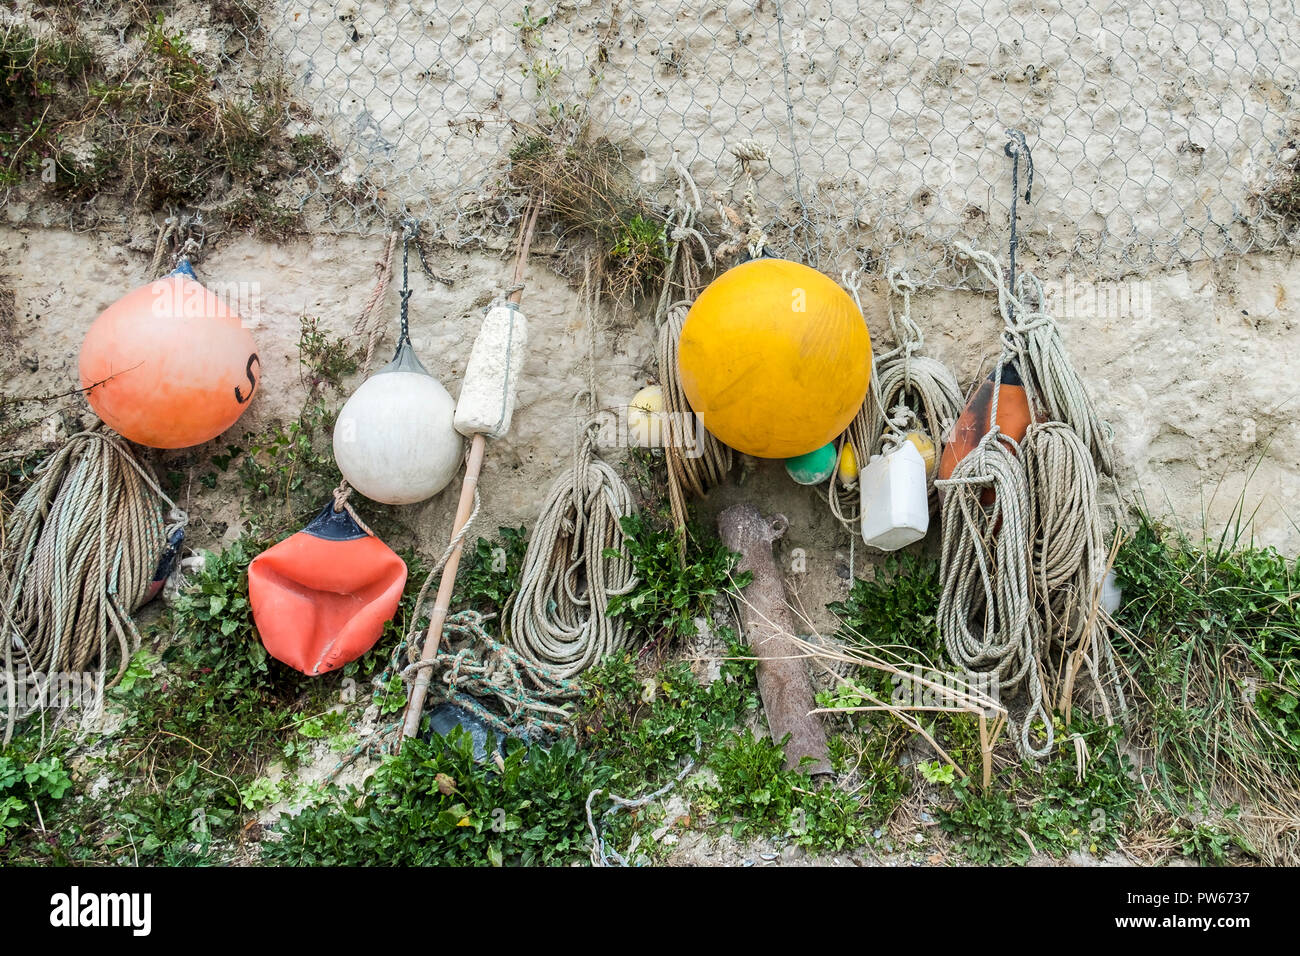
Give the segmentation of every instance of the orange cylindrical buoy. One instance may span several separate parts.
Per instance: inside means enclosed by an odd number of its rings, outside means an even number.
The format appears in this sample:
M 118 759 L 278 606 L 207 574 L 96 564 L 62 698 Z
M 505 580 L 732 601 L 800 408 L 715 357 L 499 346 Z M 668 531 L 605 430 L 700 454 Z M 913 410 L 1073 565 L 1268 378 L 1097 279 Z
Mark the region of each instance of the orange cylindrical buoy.
M 996 368 L 974 393 L 955 424 L 951 437 L 943 446 L 938 473 L 939 479 L 949 479 L 956 465 L 974 449 L 989 430 L 997 372 Z M 1015 362 L 1007 362 L 1002 366 L 996 421 L 1001 433 L 1017 442 L 1022 441 L 1032 419 L 1027 393 Z M 981 493 L 981 503 L 992 504 L 994 495 L 990 488 Z
M 211 440 L 233 425 L 249 404 L 258 387 L 261 369 L 253 338 L 240 319 L 217 296 L 197 281 L 188 263 L 183 260 L 172 274 L 136 289 L 109 306 L 93 323 L 82 345 L 79 363 L 80 380 L 92 409 L 106 424 L 133 442 L 157 448 L 185 448 Z
M 363 529 L 347 509 L 336 511 L 331 501 L 305 528 L 259 555 L 249 565 L 249 599 L 256 627 L 269 655 L 309 676 L 328 673 L 358 658 L 373 647 L 396 612 L 406 581 L 407 569 L 403 560 L 377 537 Z

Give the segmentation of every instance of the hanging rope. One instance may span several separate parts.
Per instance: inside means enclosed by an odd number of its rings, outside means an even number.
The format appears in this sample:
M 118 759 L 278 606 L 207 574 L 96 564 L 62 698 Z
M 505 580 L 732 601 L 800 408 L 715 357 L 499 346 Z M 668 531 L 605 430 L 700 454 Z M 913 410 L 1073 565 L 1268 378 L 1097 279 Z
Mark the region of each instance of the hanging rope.
M 374 266 L 376 277 L 375 284 L 354 324 L 353 333 L 365 339 L 365 354 L 362 367 L 362 374 L 368 373 L 371 367 L 376 346 L 382 338 L 384 329 L 383 304 L 393 273 L 393 256 L 398 238 L 404 236 L 409 240 L 409 228 L 405 226 L 389 235 L 382 258 Z M 405 327 L 406 304 L 409 297 L 409 290 L 402 301 L 403 331 Z M 405 244 L 404 245 L 404 288 L 406 287 Z
M 1045 705 L 1041 666 L 1044 638 L 1041 622 L 1033 612 L 1029 558 L 1032 527 L 1029 481 L 1017 442 L 1001 432 L 997 416 L 1003 369 L 1016 352 L 1014 344 L 1004 332 L 1002 353 L 995 370 L 988 430 L 976 447 L 957 463 L 948 479 L 935 482 L 946 493 L 941 514 L 941 593 L 938 622 L 950 661 L 967 671 L 995 679 L 994 696 L 1005 703 L 1022 694 L 1028 703 L 1018 714 L 1008 710 L 1008 721 L 1018 750 L 1026 758 L 1046 756 L 1054 744 L 1054 727 Z M 1010 130 L 1006 154 L 1012 161 L 1010 251 L 1012 271 L 1017 242 L 1020 156 L 1032 163 L 1023 135 Z M 990 256 L 985 257 L 998 276 L 999 306 L 1005 325 L 1010 325 L 1012 305 L 1001 282 L 1000 265 Z M 1035 718 L 1042 722 L 1044 741 L 1039 748 L 1032 741 Z M 989 491 L 993 496 L 991 504 L 986 504 Z
M 894 450 L 912 429 L 925 432 L 937 449 L 943 436 L 962 409 L 961 389 L 953 373 L 940 361 L 918 353 L 924 345 L 924 334 L 911 315 L 911 298 L 917 287 L 905 271 L 893 269 L 887 277 L 892 292 L 888 316 L 895 347 L 873 358 L 869 391 L 861 409 L 836 445 L 841 454 L 845 442 L 852 444 L 859 469 L 865 468 L 872 455 Z M 856 531 L 858 496 L 838 483 L 840 457 L 828 491 L 828 502 L 837 519 Z M 860 295 L 861 275 L 856 272 L 843 274 L 840 280 L 862 312 Z M 938 454 L 927 475 L 933 501 Z M 894 311 L 894 298 L 902 301 L 901 313 Z
M 669 242 L 669 257 L 656 313 L 658 328 L 658 376 L 664 398 L 665 419 L 661 432 L 664 442 L 671 509 L 677 529 L 685 529 L 687 518 L 686 495 L 702 497 L 710 488 L 720 483 L 733 465 L 734 453 L 706 430 L 691 409 L 682 386 L 677 357 L 682 327 L 690 306 L 703 285 L 699 264 L 688 246 L 693 242 L 701 247 L 706 268 L 714 263 L 707 244 L 695 225 L 702 208 L 699 192 L 690 174 L 674 150 L 669 169 L 677 181 L 675 200 L 667 218 L 666 229 Z M 682 296 L 680 300 L 672 301 L 673 294 Z
M 1053 726 L 1045 707 L 1039 664 L 1042 651 L 1042 631 L 1031 612 L 1029 555 L 1030 511 L 1027 475 L 1015 442 L 1001 433 L 996 418 L 1002 363 L 995 376 L 990 428 L 978 445 L 957 464 L 949 479 L 935 482 L 946 492 L 941 515 L 941 595 L 937 621 L 951 662 L 969 672 L 996 679 L 995 694 L 1004 704 L 1023 692 L 1028 702 L 1021 712 L 1008 718 L 1019 751 L 1025 757 L 1041 757 L 1050 752 L 1053 741 Z M 1032 724 L 1036 717 L 1044 724 L 1045 741 L 1040 748 L 1032 743 Z M 989 489 L 994 493 L 993 504 L 986 507 L 981 500 Z
M 1077 672 L 1085 667 L 1092 679 L 1099 705 L 1109 721 L 1126 706 L 1106 622 L 1096 608 L 1109 561 L 1099 503 L 1099 478 L 1090 451 L 1071 427 L 1061 422 L 1031 423 L 1021 447 L 1030 492 L 1031 522 L 1030 562 L 1035 608 L 1051 650 L 1046 656 L 1047 669 L 1055 673 L 1054 686 L 1058 689 L 1057 710 L 1069 706 Z
M 1103 474 L 1114 474 L 1109 429 L 1100 420 L 1093 402 L 1068 356 L 1054 318 L 1044 310 L 1045 296 L 1041 283 L 1030 272 L 1020 276 L 1013 291 L 1004 279 L 1000 263 L 989 253 L 958 242 L 956 249 L 973 262 L 977 269 L 998 292 L 1000 309 L 1004 322 L 1004 346 L 1014 354 L 1037 417 L 1066 422 L 1082 438 Z
M 151 279 L 156 279 L 166 271 L 173 271 L 182 259 L 193 259 L 201 250 L 206 237 L 202 213 L 174 213 L 166 217 L 160 226 L 148 274 Z M 164 267 L 165 262 L 171 263 Z
M 889 315 L 890 326 L 896 346 L 876 359 L 868 402 L 874 408 L 867 417 L 866 456 L 884 451 L 886 443 L 894 447 L 903 441 L 908 431 L 919 427 L 937 446 L 962 410 L 962 393 L 955 376 L 944 364 L 933 358 L 917 354 L 924 344 L 924 334 L 911 316 L 911 296 L 917 289 L 906 272 L 892 269 L 888 276 L 892 294 Z M 927 477 L 932 483 L 938 468 L 937 455 Z M 902 299 L 902 313 L 895 312 L 892 298 Z
M 759 162 L 769 163 L 769 152 L 754 139 L 744 139 L 730 150 L 735 159 L 732 176 L 725 190 L 712 192 L 712 196 L 724 227 L 731 237 L 727 242 L 719 246 L 714 254 L 717 259 L 725 261 L 745 249 L 751 259 L 762 255 L 767 245 L 767 236 L 759 224 L 757 204 L 757 187 L 751 164 Z M 743 184 L 740 206 L 743 213 L 728 205 L 728 199 L 733 200 L 737 184 Z
M 590 383 L 575 399 L 575 409 L 585 396 L 589 415 L 575 437 L 573 466 L 557 478 L 548 494 L 526 552 L 517 595 L 509 611 L 509 641 L 528 664 L 548 670 L 558 678 L 569 679 L 627 645 L 627 635 L 624 621 L 607 616 L 609 598 L 630 592 L 636 583 L 620 521 L 636 512 L 631 492 L 617 472 L 597 455 L 594 442 L 600 426 L 593 419 L 597 411 L 595 387 Z M 589 260 L 582 292 L 589 335 L 588 376 L 594 376 L 595 327 L 593 299 L 597 288 Z
M 341 479 L 340 484 L 332 491 L 333 505 L 333 512 L 338 513 L 346 511 L 352 519 L 366 534 L 374 536 L 374 532 L 361 517 L 351 504 L 349 499 L 353 489 L 346 479 Z
M 596 455 L 594 441 L 598 426 L 588 421 L 575 441 L 574 465 L 553 483 L 526 551 L 518 591 L 510 610 L 510 643 L 529 664 L 550 670 L 559 678 L 570 678 L 626 646 L 627 636 L 623 620 L 609 618 L 607 608 L 611 596 L 628 593 L 637 583 L 626 549 L 620 520 L 636 511 L 630 491 L 614 469 Z
M 130 615 L 145 597 L 168 536 L 188 519 L 164 493 L 124 439 L 108 431 L 92 430 L 75 434 L 37 469 L 36 479 L 16 505 L 7 522 L 3 560 L 3 598 L 6 618 L 5 669 L 11 689 L 17 663 L 54 681 L 59 673 L 84 672 L 96 665 L 102 674 L 115 664 L 117 673 L 103 686 L 113 686 L 121 677 L 141 640 Z M 171 508 L 176 523 L 166 529 L 160 516 L 160 502 Z M 5 736 L 9 741 L 16 715 L 11 701 Z
M 1002 352 L 995 372 L 989 430 L 974 451 L 957 464 L 949 480 L 936 483 L 945 487 L 939 623 L 950 659 L 971 671 L 996 675 L 999 692 L 1009 698 L 1024 692 L 1028 706 L 1012 724 L 1018 749 L 1026 757 L 1042 757 L 1052 749 L 1054 733 L 1048 707 L 1070 707 L 1075 673 L 1084 666 L 1089 669 L 1108 718 L 1111 694 L 1122 709 L 1123 698 L 1105 624 L 1097 610 L 1106 563 L 1103 553 L 1097 466 L 1111 470 L 1109 443 L 1085 388 L 1066 355 L 1054 320 L 1045 311 L 1043 289 L 1032 273 L 1016 278 L 1020 162 L 1027 166 L 1025 201 L 1031 198 L 1033 163 L 1023 134 L 1010 129 L 1006 153 L 1012 161 L 1012 200 L 1008 282 L 994 256 L 960 243 L 957 247 L 996 289 L 1003 324 Z M 1031 422 L 1020 446 L 999 431 L 997 409 L 1003 367 L 1014 359 L 1029 395 Z M 1054 704 L 1047 700 L 1042 680 L 1047 670 L 1056 670 L 1059 695 Z M 1041 747 L 1031 740 L 1035 717 L 1045 728 Z M 991 506 L 983 503 L 989 488 L 995 494 Z

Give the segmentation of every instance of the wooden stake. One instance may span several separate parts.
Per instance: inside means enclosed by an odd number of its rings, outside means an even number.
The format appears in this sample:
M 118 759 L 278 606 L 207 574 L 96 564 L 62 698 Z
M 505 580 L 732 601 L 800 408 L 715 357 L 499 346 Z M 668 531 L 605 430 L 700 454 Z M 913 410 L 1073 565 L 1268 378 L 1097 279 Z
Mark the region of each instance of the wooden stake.
M 433 610 L 420 659 L 431 662 L 435 657 L 447 616 L 464 543 L 463 539 L 456 543 L 443 568 Z M 476 490 L 486 447 L 486 437 L 476 433 L 473 438 L 453 530 L 453 540 L 465 525 L 473 509 Z M 404 722 L 403 737 L 412 737 L 418 733 L 425 700 L 432 675 L 432 663 L 428 663 L 419 669 L 412 687 Z
M 418 671 L 412 686 L 404 718 L 402 738 L 415 737 L 419 731 L 425 701 L 432 676 L 432 662 L 436 655 L 447 616 L 464 544 L 463 539 L 456 540 L 468 521 L 473 510 L 478 482 L 485 454 L 486 436 L 478 432 L 473 436 L 451 538 L 456 542 L 443 568 L 433 611 L 419 660 L 427 662 Z M 540 209 L 540 202 L 530 201 L 524 212 L 516 254 L 512 283 L 515 287 L 507 299 L 518 306 L 522 298 L 522 284 L 533 234 Z

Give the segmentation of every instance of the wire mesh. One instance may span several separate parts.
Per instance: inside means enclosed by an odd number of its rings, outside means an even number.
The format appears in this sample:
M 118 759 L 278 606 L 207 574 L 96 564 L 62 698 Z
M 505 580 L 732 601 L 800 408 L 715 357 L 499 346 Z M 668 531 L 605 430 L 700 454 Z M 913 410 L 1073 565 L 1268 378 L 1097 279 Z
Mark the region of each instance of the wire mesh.
M 1022 210 L 1021 256 L 1045 276 L 1071 272 L 1097 279 L 1288 245 L 1293 225 L 1262 201 L 1296 121 L 1300 23 L 1293 0 L 880 0 L 871 3 L 818 0 L 521 3 L 517 0 L 472 0 L 462 5 L 420 0 L 298 0 L 264 8 L 257 29 L 339 151 L 341 163 L 313 168 L 294 182 L 298 201 L 316 209 L 318 230 L 362 233 L 385 229 L 406 214 L 421 219 L 426 234 L 457 244 L 502 241 L 516 214 L 493 190 L 517 129 L 552 110 L 585 107 L 594 130 L 622 147 L 624 158 L 653 195 L 675 150 L 707 193 L 726 183 L 737 144 L 752 140 L 770 152 L 770 166 L 758 176 L 759 209 L 775 251 L 802 259 L 834 275 L 841 269 L 905 266 L 921 282 L 957 288 L 970 279 L 952 249 L 958 239 L 999 249 L 1005 242 L 1010 195 L 1007 129 L 1025 132 L 1035 160 L 1036 195 Z

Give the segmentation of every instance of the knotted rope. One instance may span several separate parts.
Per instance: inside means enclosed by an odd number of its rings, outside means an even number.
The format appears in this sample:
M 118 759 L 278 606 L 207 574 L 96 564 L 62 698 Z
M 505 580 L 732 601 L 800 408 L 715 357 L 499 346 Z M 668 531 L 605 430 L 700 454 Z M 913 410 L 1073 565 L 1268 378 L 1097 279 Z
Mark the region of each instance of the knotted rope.
M 346 479 L 342 479 L 339 484 L 332 492 L 333 504 L 333 512 L 338 513 L 346 511 L 352 519 L 366 534 L 374 536 L 374 532 L 360 516 L 350 503 L 349 499 L 353 489 Z
M 571 715 L 559 702 L 580 696 L 581 684 L 560 676 L 552 670 L 532 663 L 506 644 L 492 638 L 485 629 L 486 617 L 470 609 L 448 616 L 433 666 L 439 673 L 435 693 L 440 698 L 458 705 L 502 733 L 534 738 L 561 732 L 567 728 Z M 411 645 L 403 676 L 411 675 L 427 662 L 419 660 L 415 648 Z M 485 706 L 483 699 L 496 700 L 504 712 L 504 718 Z
M 148 273 L 151 280 L 162 276 L 165 261 L 171 260 L 167 271 L 174 270 L 182 259 L 192 259 L 200 252 L 206 237 L 202 212 L 192 214 L 174 213 L 166 217 L 160 227 Z
M 419 645 L 410 633 L 395 646 L 385 670 L 375 678 L 370 708 L 360 723 L 365 724 L 378 719 L 381 698 L 387 695 L 389 682 L 397 674 L 408 684 L 419 669 L 429 663 L 438 674 L 429 691 L 435 698 L 460 706 L 503 735 L 534 739 L 565 731 L 572 717 L 562 702 L 581 696 L 581 685 L 526 662 L 516 651 L 489 635 L 485 624 L 492 618 L 469 609 L 451 614 L 443 624 L 443 637 L 431 662 L 419 659 Z M 397 720 L 369 734 L 355 723 L 352 727 L 366 735 L 347 756 L 339 761 L 328 776 L 332 780 L 363 755 L 374 759 L 397 751 L 402 721 Z M 504 715 L 484 705 L 484 699 L 497 700 Z M 422 617 L 423 597 L 415 605 L 414 620 Z
M 756 162 L 769 163 L 769 152 L 754 139 L 744 139 L 730 150 L 735 159 L 732 175 L 726 189 L 711 193 L 723 224 L 731 236 L 729 241 L 719 246 L 715 252 L 715 258 L 725 261 L 744 248 L 752 259 L 762 255 L 767 245 L 767 237 L 759 223 L 757 207 L 757 187 L 751 164 Z M 743 214 L 727 204 L 729 197 L 733 201 L 737 185 L 744 183 L 740 203 Z
M 10 694 L 5 742 L 9 741 L 17 714 L 12 696 L 15 660 L 54 681 L 58 674 L 87 671 L 93 663 L 103 675 L 116 660 L 116 674 L 103 686 L 113 686 L 121 678 L 141 640 L 130 615 L 145 598 L 169 534 L 188 521 L 121 437 L 98 429 L 77 433 L 38 467 L 35 480 L 9 515 L 2 557 L 5 618 L 4 659 Z M 160 502 L 170 507 L 175 523 L 166 528 L 160 516 Z
M 665 415 L 661 429 L 667 466 L 670 505 L 676 526 L 684 530 L 687 520 L 686 495 L 703 496 L 708 489 L 721 482 L 732 466 L 734 453 L 707 431 L 693 413 L 683 389 L 677 358 L 681 332 L 690 306 L 703 285 L 698 262 L 685 246 L 697 242 L 703 253 L 706 267 L 714 264 L 706 241 L 694 225 L 702 209 L 699 192 L 690 174 L 674 150 L 669 169 L 678 182 L 673 206 L 667 217 L 669 257 L 656 312 L 658 328 L 658 376 L 664 398 Z M 674 302 L 674 293 L 682 297 Z

